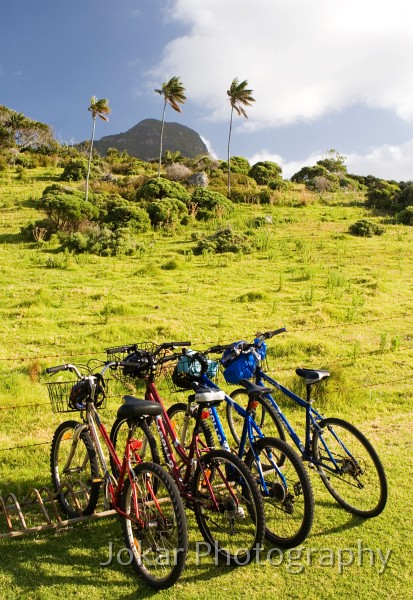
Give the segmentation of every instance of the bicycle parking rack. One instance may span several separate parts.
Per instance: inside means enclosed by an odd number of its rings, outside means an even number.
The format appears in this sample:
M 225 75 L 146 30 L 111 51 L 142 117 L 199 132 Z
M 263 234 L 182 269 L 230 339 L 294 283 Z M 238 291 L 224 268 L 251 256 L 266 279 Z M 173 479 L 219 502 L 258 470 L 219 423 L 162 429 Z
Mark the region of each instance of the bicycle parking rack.
M 80 522 L 95 520 L 117 514 L 115 510 L 107 510 L 86 516 L 81 516 L 68 519 L 62 519 L 57 503 L 55 499 L 56 495 L 48 487 L 42 487 L 38 489 L 32 488 L 23 501 L 19 503 L 16 497 L 13 493 L 9 493 L 4 496 L 0 496 L 0 523 L 3 516 L 7 526 L 7 533 L 0 532 L 0 539 L 16 537 L 49 530 L 58 530 Z M 43 520 L 43 524 L 32 526 L 27 525 L 29 516 L 28 513 L 24 514 L 25 510 L 32 511 L 38 521 L 39 517 Z M 70 484 L 65 483 L 58 492 L 66 491 L 75 499 L 75 494 Z

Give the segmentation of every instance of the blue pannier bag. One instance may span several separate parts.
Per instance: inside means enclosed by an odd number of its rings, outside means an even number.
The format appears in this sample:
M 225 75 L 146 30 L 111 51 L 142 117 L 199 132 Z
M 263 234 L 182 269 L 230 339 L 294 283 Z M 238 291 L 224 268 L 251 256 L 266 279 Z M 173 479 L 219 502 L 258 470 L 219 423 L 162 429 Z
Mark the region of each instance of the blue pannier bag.
M 265 358 L 266 352 L 266 346 L 263 341 L 258 348 L 251 348 L 243 350 L 246 341 L 240 341 L 233 344 L 225 350 L 221 359 L 221 363 L 225 367 L 223 373 L 226 382 L 230 384 L 238 384 L 241 379 L 250 379 L 253 375 L 256 367 L 262 358 Z

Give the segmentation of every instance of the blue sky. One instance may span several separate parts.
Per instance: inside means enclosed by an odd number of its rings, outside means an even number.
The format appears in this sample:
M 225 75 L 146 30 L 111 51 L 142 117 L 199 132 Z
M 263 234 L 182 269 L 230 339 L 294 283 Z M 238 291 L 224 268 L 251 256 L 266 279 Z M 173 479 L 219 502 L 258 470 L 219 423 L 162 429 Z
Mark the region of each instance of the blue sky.
M 289 177 L 303 166 L 313 164 L 332 148 L 346 156 L 349 172 L 398 180 L 413 180 L 413 5 L 410 0 L 257 0 L 56 0 L 2 0 L 0 28 L 0 103 L 52 126 L 57 139 L 69 144 L 91 138 L 91 118 L 87 109 L 92 95 L 108 98 L 112 113 L 108 123 L 98 122 L 96 137 L 124 132 L 144 118 L 161 118 L 162 100 L 153 90 L 172 76 L 181 76 L 188 97 L 181 114 L 168 110 L 165 120 L 178 122 L 194 129 L 201 135 L 214 155 L 225 159 L 230 110 L 226 92 L 233 78 L 247 79 L 256 101 L 248 111 L 248 119 L 236 117 L 230 153 L 247 157 L 252 163 L 262 160 L 274 160 L 282 166 L 284 177 Z

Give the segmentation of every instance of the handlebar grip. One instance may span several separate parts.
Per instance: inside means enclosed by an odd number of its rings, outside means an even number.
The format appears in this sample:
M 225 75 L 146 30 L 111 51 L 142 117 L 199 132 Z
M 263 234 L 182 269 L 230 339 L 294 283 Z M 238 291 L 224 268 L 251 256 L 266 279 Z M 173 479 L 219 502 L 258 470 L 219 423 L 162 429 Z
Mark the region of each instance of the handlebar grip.
M 215 353 L 219 354 L 225 351 L 230 345 L 230 344 L 226 345 L 218 345 L 210 347 L 209 349 L 204 352 L 207 354 L 211 353 Z
M 281 328 L 276 330 L 272 332 L 273 337 L 274 336 L 285 332 L 288 330 L 284 327 Z
M 51 374 L 53 374 L 63 370 L 67 370 L 68 369 L 68 365 L 66 364 L 62 365 L 46 368 L 46 373 Z
M 167 355 L 163 357 L 161 357 L 155 361 L 159 364 L 162 364 L 168 362 L 170 362 L 177 359 L 183 355 L 180 353 L 175 353 L 173 354 Z
M 191 346 L 191 341 L 185 341 L 183 342 L 170 342 L 169 344 L 165 344 L 165 345 L 173 347 L 180 347 Z
M 106 348 L 105 351 L 108 354 L 120 353 L 125 352 L 130 352 L 136 350 L 136 344 L 128 344 L 130 345 L 125 345 L 121 346 Z
M 276 335 L 283 333 L 287 331 L 285 327 L 281 328 L 276 330 L 270 331 L 263 333 L 257 334 L 257 337 L 263 339 L 261 340 L 270 339 Z

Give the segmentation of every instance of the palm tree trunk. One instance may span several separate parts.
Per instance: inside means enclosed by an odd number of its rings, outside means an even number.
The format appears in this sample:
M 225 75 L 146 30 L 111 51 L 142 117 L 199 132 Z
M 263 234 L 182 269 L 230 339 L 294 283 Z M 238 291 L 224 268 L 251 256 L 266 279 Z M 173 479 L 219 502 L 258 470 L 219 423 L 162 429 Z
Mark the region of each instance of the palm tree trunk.
M 231 185 L 230 170 L 230 145 L 232 129 L 233 113 L 233 106 L 231 109 L 230 125 L 229 130 L 228 143 L 227 162 L 228 166 L 227 185 L 227 190 L 228 199 L 230 196 Z
M 88 166 L 86 180 L 86 191 L 85 198 L 86 202 L 88 201 L 89 183 L 90 174 L 92 157 L 94 138 L 95 134 L 95 130 L 96 118 L 93 118 L 92 136 L 91 141 L 90 149 L 89 153 Z
M 161 164 L 162 157 L 163 143 L 164 124 L 165 118 L 165 114 L 167 102 L 165 98 L 162 119 L 161 131 L 160 142 L 160 152 L 159 156 L 158 173 L 158 179 L 160 178 Z

